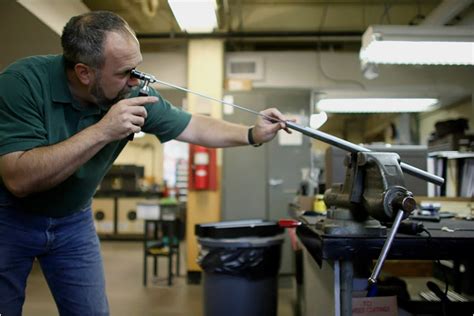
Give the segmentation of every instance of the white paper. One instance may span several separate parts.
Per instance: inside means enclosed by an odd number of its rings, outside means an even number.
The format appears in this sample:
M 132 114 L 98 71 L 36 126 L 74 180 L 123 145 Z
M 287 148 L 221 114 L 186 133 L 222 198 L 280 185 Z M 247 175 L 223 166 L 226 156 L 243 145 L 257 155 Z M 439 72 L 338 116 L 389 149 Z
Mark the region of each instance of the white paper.
M 282 130 L 278 132 L 278 141 L 279 145 L 284 146 L 299 146 L 303 144 L 303 134 L 294 131 L 290 134 Z M 292 120 L 295 119 L 297 124 L 298 123 L 302 120 L 301 119 L 299 115 L 291 114 L 285 114 L 285 116 L 288 120 Z
M 223 113 L 226 115 L 232 115 L 234 112 L 234 107 L 227 104 L 224 104 L 223 109 Z M 223 99 L 223 101 L 234 104 L 234 97 L 231 95 L 225 95 Z
M 157 204 L 139 204 L 141 203 L 137 204 L 137 218 L 142 219 L 159 219 L 160 215 L 160 206 Z

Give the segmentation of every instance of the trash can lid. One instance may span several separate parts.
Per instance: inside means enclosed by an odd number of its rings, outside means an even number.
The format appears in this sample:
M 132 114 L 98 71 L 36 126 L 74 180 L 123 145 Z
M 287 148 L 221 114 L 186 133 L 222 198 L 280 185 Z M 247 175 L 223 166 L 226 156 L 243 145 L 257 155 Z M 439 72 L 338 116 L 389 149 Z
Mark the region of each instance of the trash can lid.
M 283 233 L 284 229 L 279 226 L 277 222 L 271 221 L 260 220 L 248 220 L 228 221 L 200 224 L 195 224 L 195 235 L 202 238 L 237 238 L 253 236 L 262 237 L 274 236 Z

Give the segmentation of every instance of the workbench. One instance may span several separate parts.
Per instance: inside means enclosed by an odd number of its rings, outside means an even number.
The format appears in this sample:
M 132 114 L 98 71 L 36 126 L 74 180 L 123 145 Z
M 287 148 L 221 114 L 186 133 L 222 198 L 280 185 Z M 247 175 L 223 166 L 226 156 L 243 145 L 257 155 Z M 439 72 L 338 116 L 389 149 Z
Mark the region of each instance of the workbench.
M 303 311 L 305 315 L 352 315 L 352 298 L 353 292 L 358 286 L 354 272 L 354 268 L 357 264 L 377 259 L 385 242 L 385 238 L 379 237 L 347 236 L 336 236 L 324 234 L 314 228 L 314 223 L 321 217 L 303 216 L 299 219 L 303 222 L 296 230 L 299 239 L 303 245 L 304 286 Z M 423 222 L 425 227 L 431 233 L 431 238 L 424 232 L 418 235 L 397 234 L 387 259 L 405 260 L 468 260 L 474 258 L 474 221 L 450 219 L 445 219 L 438 223 L 432 222 Z M 463 303 L 465 308 L 470 309 L 470 316 L 474 311 L 474 303 Z M 456 308 L 460 308 L 458 303 Z

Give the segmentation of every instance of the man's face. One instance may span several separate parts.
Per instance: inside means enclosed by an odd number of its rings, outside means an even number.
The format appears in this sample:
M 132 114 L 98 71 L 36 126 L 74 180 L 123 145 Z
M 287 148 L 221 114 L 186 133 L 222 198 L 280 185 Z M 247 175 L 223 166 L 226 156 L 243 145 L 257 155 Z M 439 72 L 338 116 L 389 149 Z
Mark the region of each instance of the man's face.
M 119 101 L 129 96 L 133 88 L 139 86 L 139 80 L 130 77 L 130 71 L 135 68 L 141 63 L 142 59 L 138 42 L 132 34 L 126 34 L 119 32 L 108 32 L 104 46 L 105 63 L 101 69 L 95 69 L 95 77 L 90 86 L 89 92 L 94 99 L 94 102 L 103 109 L 106 110 Z
M 95 72 L 95 79 L 92 83 L 90 89 L 90 93 L 95 99 L 98 106 L 103 110 L 107 110 L 113 105 L 119 101 L 126 98 L 130 96 L 133 87 L 126 85 L 117 93 L 115 97 L 111 98 L 107 96 L 105 91 L 102 85 L 102 72 L 98 68 Z

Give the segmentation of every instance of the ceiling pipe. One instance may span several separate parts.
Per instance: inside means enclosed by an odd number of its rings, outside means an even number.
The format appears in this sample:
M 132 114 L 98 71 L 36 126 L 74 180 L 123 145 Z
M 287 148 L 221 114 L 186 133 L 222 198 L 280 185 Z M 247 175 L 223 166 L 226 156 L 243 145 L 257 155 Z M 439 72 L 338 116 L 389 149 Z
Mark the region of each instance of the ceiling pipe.
M 444 0 L 441 4 L 432 11 L 419 25 L 444 25 L 448 23 L 473 3 L 474 3 L 474 0 Z
M 172 34 L 168 33 L 137 33 L 137 39 L 198 39 L 211 38 L 234 39 L 280 38 L 298 39 L 310 38 L 308 39 L 321 38 L 324 42 L 324 38 L 333 40 L 340 38 L 344 41 L 360 41 L 363 32 L 355 31 L 274 31 L 259 31 L 255 32 L 225 32 L 203 33 L 184 33 L 186 32 Z

